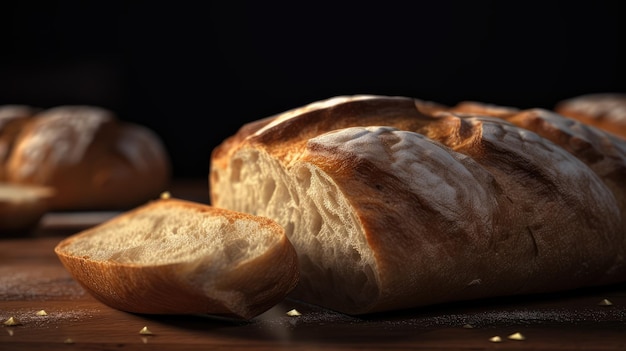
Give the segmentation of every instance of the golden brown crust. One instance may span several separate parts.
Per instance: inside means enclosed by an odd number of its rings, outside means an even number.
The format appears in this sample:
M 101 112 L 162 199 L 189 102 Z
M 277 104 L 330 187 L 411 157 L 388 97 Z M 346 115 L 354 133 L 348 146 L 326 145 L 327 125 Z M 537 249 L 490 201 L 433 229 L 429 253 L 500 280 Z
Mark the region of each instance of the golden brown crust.
M 579 120 L 567 117 L 549 110 L 537 108 L 517 111 L 477 102 L 470 106 L 460 104 L 450 109 L 462 117 L 487 116 L 498 117 L 519 127 L 529 130 L 558 145 L 580 160 L 594 172 L 598 175 L 609 190 L 613 193 L 621 213 L 621 232 L 626 233 L 626 180 L 626 143 L 618 137 L 593 124 L 588 125 Z M 626 264 L 626 257 L 619 255 L 614 265 L 616 271 L 623 271 Z M 623 281 L 624 274 L 617 274 L 613 277 L 607 281 Z M 622 251 L 626 253 L 626 235 L 624 235 L 621 243 Z M 489 108 L 480 108 L 483 106 L 489 106 Z
M 626 143 L 611 133 L 604 130 L 546 109 L 536 108 L 516 111 L 491 105 L 489 109 L 481 109 L 480 106 L 487 106 L 480 103 L 474 103 L 471 107 L 458 105 L 448 110 L 461 117 L 490 116 L 500 118 L 521 128 L 529 130 L 558 145 L 586 164 L 590 169 L 594 171 L 613 193 L 621 208 L 622 218 L 626 219 L 626 183 L 622 180 L 626 179 Z M 624 231 L 626 234 L 626 220 L 624 220 Z

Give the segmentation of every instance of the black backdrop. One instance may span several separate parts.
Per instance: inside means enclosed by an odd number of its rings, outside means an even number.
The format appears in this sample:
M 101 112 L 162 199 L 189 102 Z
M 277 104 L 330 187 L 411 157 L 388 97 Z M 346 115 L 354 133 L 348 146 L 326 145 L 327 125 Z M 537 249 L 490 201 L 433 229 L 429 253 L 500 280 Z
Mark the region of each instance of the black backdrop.
M 592 92 L 626 91 L 624 17 L 619 1 L 572 2 L 447 1 L 316 2 L 227 1 L 219 2 L 193 1 L 91 1 L 67 0 L 33 1 L 2 2 L 0 6 L 0 104 L 27 104 L 45 108 L 65 104 L 92 104 L 112 109 L 120 118 L 146 125 L 161 135 L 172 157 L 176 177 L 206 177 L 210 151 L 242 124 L 314 101 L 344 94 L 370 94 L 401 95 L 451 104 L 467 99 L 523 108 L 538 107 L 552 108 L 559 99 Z

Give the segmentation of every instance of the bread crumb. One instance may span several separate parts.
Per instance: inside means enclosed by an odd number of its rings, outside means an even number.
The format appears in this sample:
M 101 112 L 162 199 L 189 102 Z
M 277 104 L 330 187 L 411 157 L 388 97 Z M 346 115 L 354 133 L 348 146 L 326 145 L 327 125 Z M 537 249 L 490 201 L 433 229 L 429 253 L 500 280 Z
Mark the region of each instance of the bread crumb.
M 139 332 L 139 334 L 146 335 L 153 335 L 153 333 L 146 327 L 148 326 L 144 326 Z
M 475 279 L 471 281 L 467 284 L 468 288 L 470 286 L 475 286 L 480 285 L 482 284 L 482 280 L 480 279 Z
M 47 316 L 47 312 L 45 310 L 41 310 L 35 313 L 37 314 L 35 315 L 40 316 Z
M 64 341 L 65 344 L 74 344 L 74 340 L 71 338 L 66 338 Z
M 14 335 L 14 331 L 13 328 L 6 328 L 7 332 L 9 336 L 13 336 Z
M 295 309 L 293 309 L 289 311 L 286 314 L 289 316 L 301 316 L 301 313 Z
M 4 323 L 5 326 L 14 326 L 21 325 L 21 322 L 15 318 L 13 317 L 9 317 Z
M 161 199 L 170 199 L 171 197 L 171 195 L 169 191 L 165 191 L 161 193 L 160 196 Z
M 515 333 L 508 336 L 508 339 L 515 340 L 525 340 L 525 336 L 518 332 Z
M 613 305 L 613 303 L 607 299 L 605 299 L 601 300 L 598 304 L 598 305 L 603 306 L 609 306 Z
M 502 340 L 500 336 L 494 336 L 489 339 L 490 342 L 498 343 L 503 341 Z
M 471 329 L 474 327 L 470 324 L 466 324 L 462 326 L 464 327 L 462 328 Z

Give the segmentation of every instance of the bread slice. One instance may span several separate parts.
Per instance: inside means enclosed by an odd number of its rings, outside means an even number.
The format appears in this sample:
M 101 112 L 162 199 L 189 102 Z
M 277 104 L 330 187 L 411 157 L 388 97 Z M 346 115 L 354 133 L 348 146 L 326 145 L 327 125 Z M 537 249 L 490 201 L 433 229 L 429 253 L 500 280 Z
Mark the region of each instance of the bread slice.
M 342 96 L 315 103 L 245 125 L 212 152 L 210 179 L 212 205 L 273 218 L 282 225 L 299 255 L 301 277 L 292 297 L 350 314 L 362 314 L 423 306 L 454 301 L 498 296 L 550 292 L 626 280 L 626 267 L 620 264 L 624 251 L 619 204 L 611 191 L 597 173 L 565 149 L 533 132 L 499 118 L 456 116 L 452 113 L 436 114 L 434 105 L 422 110 L 420 101 L 411 98 L 376 96 Z
M 49 187 L 30 185 L 24 185 L 0 182 L 0 236 L 8 234 L 12 235 L 29 231 L 35 228 L 44 214 L 48 211 L 49 207 L 48 201 L 54 194 L 54 190 Z
M 299 274 L 296 254 L 282 227 L 270 219 L 234 212 L 180 199 L 161 198 L 129 211 L 97 226 L 62 240 L 55 248 L 55 252 L 65 267 L 81 285 L 95 297 L 111 307 L 124 311 L 149 314 L 207 314 L 250 319 L 272 307 L 283 299 L 297 283 Z

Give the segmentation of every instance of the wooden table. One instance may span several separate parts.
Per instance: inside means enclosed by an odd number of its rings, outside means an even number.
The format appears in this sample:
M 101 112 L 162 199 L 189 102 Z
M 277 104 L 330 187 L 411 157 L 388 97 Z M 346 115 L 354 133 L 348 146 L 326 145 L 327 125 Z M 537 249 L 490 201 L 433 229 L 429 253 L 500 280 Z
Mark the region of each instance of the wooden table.
M 63 268 L 53 252 L 53 248 L 62 238 L 112 216 L 116 212 L 86 213 L 52 213 L 45 216 L 38 230 L 22 235 L 0 238 L 0 318 L 3 323 L 12 317 L 20 323 L 14 326 L 0 325 L 0 350 L 184 350 L 191 349 L 214 350 L 349 350 L 529 350 L 626 350 L 626 284 L 551 295 L 512 297 L 443 305 L 426 308 L 358 317 L 344 315 L 288 299 L 255 319 L 246 322 L 194 315 L 155 316 L 132 314 L 112 309 L 98 302 L 84 291 Z M 178 183 L 172 189 L 173 196 L 208 203 L 205 180 Z M 518 332 L 525 340 L 512 340 L 507 337 Z M 286 315 L 292 309 L 299 311 L 301 316 Z M 145 326 L 153 334 L 149 335 L 139 333 Z M 501 342 L 489 341 L 493 336 L 500 336 Z M 603 300 L 611 301 L 612 305 L 602 305 Z M 46 316 L 37 314 L 43 310 Z

